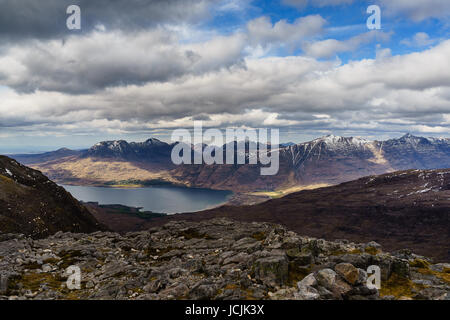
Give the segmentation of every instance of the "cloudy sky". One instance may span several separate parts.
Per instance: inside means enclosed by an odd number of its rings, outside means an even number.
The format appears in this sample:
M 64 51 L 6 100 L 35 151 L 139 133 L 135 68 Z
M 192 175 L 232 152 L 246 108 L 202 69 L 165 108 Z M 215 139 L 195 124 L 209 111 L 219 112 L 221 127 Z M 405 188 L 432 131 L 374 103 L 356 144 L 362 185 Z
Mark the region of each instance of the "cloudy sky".
M 203 120 L 204 126 L 219 128 L 231 127 L 280 128 L 282 141 L 300 142 L 328 134 L 383 139 L 400 136 L 407 132 L 424 136 L 450 136 L 450 0 L 278 0 L 272 1 L 228 0 L 0 0 L 0 153 L 50 150 L 61 147 L 82 148 L 106 139 L 144 140 L 152 136 L 168 141 L 173 128 L 191 128 L 193 120 Z M 68 30 L 66 9 L 71 4 L 81 6 L 82 30 Z M 367 29 L 367 7 L 373 4 L 381 6 L 382 30 Z

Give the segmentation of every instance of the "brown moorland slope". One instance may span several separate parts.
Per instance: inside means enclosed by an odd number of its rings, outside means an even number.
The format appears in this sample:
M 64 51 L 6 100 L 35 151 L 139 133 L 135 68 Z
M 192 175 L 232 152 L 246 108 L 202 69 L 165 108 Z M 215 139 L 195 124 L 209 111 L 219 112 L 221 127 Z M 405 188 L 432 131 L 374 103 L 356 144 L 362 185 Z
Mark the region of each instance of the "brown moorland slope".
M 450 261 L 450 168 L 440 170 L 409 170 L 377 176 L 370 176 L 335 186 L 300 192 L 252 206 L 224 206 L 214 209 L 197 213 L 183 214 L 152 220 L 143 224 L 141 228 L 164 224 L 169 220 L 179 220 L 198 221 L 221 217 L 248 222 L 255 221 L 281 224 L 302 235 L 323 238 L 328 240 L 345 239 L 352 241 L 377 241 L 389 250 L 410 248 L 418 253 L 431 256 L 440 261 Z

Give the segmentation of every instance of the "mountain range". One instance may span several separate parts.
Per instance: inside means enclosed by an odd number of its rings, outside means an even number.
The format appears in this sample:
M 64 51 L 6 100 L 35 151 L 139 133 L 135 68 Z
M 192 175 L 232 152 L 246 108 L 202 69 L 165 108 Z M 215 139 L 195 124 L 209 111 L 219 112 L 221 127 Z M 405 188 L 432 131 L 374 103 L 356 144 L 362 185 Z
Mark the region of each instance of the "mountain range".
M 129 143 L 123 140 L 101 142 L 86 150 L 76 151 L 64 149 L 48 153 L 32 155 L 17 155 L 11 156 L 21 162 L 42 171 L 52 179 L 60 183 L 90 185 L 106 185 L 153 182 L 162 181 L 184 186 L 230 190 L 242 192 L 269 191 L 286 189 L 298 186 L 306 186 L 320 184 L 333 185 L 367 176 L 409 169 L 431 169 L 450 168 L 450 139 L 425 138 L 407 134 L 400 138 L 383 141 L 372 141 L 351 137 L 341 137 L 330 135 L 306 143 L 281 145 L 275 152 L 279 152 L 280 166 L 278 174 L 274 176 L 260 176 L 260 165 L 185 165 L 175 166 L 171 160 L 171 150 L 177 143 L 169 144 L 153 138 L 141 143 Z

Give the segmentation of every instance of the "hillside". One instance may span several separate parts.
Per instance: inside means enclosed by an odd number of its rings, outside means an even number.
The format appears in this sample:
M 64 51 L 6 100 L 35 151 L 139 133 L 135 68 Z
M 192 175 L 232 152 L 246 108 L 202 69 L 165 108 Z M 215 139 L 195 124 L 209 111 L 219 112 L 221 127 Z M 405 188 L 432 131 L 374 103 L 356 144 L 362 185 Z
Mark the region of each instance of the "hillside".
M 311 190 L 307 190 L 291 194 L 279 199 L 275 199 L 253 206 L 226 206 L 198 213 L 177 215 L 154 220 L 142 226 L 144 228 L 165 223 L 169 220 L 181 220 L 198 221 L 220 217 L 224 217 L 241 221 L 255 221 L 276 223 L 281 224 L 300 234 L 332 240 L 337 239 L 347 239 L 353 241 L 377 241 L 389 250 L 409 248 L 420 254 L 428 255 L 442 261 L 450 261 L 450 168 L 441 170 L 409 170 L 377 176 L 370 176 L 335 186 Z
M 37 238 L 45 237 L 59 231 L 82 232 L 87 233 L 105 229 L 97 221 L 84 206 L 83 206 L 61 187 L 52 182 L 40 172 L 21 165 L 14 160 L 4 156 L 0 156 L 0 233 L 22 233 Z

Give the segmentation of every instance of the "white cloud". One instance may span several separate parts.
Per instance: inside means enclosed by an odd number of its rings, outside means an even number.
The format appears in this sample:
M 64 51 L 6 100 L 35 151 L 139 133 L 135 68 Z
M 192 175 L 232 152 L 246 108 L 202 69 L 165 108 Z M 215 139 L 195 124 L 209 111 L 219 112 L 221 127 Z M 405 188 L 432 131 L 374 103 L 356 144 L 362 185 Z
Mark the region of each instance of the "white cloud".
M 428 18 L 446 19 L 450 17 L 450 1 L 446 0 L 378 0 L 382 5 L 382 9 L 386 9 L 383 11 L 390 15 L 400 16 L 404 16 L 418 22 L 422 21 Z
M 292 23 L 289 23 L 285 20 L 281 20 L 272 25 L 269 17 L 261 17 L 251 21 L 248 23 L 247 27 L 250 43 L 252 45 L 260 45 L 264 46 L 277 45 L 282 45 L 289 46 L 294 48 L 307 38 L 322 33 L 326 20 L 319 15 L 312 15 L 299 18 Z
M 429 46 L 434 44 L 439 40 L 435 39 L 431 39 L 427 33 L 423 32 L 418 32 L 410 39 L 405 39 L 401 41 L 401 43 L 408 46 L 417 47 L 424 47 Z
M 297 8 L 299 9 L 303 9 L 309 4 L 310 4 L 316 7 L 335 6 L 346 4 L 351 4 L 355 1 L 353 0 L 282 0 L 283 3 Z
M 76 93 L 81 93 L 99 90 L 110 87 L 133 84 L 141 84 L 154 81 L 163 82 L 189 74 L 195 74 L 207 72 L 240 63 L 245 45 L 244 35 L 236 34 L 226 37 L 216 37 L 211 40 L 198 43 L 180 44 L 177 34 L 164 29 L 155 30 L 129 34 L 119 32 L 94 32 L 84 37 L 71 37 L 64 41 L 57 40 L 39 41 L 13 46 L 6 50 L 5 54 L 0 56 L 0 79 L 3 84 L 24 92 L 36 90 L 57 91 Z
M 429 18 L 446 19 L 450 18 L 450 1 L 446 0 L 374 0 L 363 4 L 363 5 L 376 4 L 381 5 L 382 9 L 382 14 L 386 14 L 390 16 L 402 16 L 413 20 L 414 21 L 419 22 Z M 296 8 L 302 10 L 309 6 L 323 8 L 321 7 L 332 6 L 349 5 L 359 1 L 351 0 L 282 0 L 282 3 Z
M 332 62 L 320 62 L 311 58 L 295 57 L 245 59 L 245 68 L 238 66 L 192 75 L 165 82 L 155 82 L 104 89 L 96 93 L 73 96 L 58 92 L 37 92 L 30 94 L 19 94 L 11 90 L 2 93 L 2 102 L 0 109 L 3 123 L 16 127 L 25 126 L 27 130 L 77 132 L 97 130 L 101 132 L 118 130 L 129 132 L 190 125 L 193 117 L 202 116 L 208 124 L 219 127 L 231 125 L 266 126 L 299 126 L 305 130 L 350 130 L 354 132 L 381 131 L 407 131 L 412 128 L 434 132 L 442 132 L 443 128 L 449 128 L 450 100 L 450 40 L 426 51 L 400 56 L 385 56 L 381 59 L 356 61 L 343 65 L 337 65 Z
M 340 41 L 335 39 L 329 39 L 313 42 L 307 42 L 303 44 L 303 49 L 307 55 L 314 57 L 321 58 L 329 58 L 334 56 L 338 53 L 354 51 L 360 47 L 361 45 L 369 43 L 373 41 L 388 41 L 391 34 L 378 31 L 371 31 L 366 33 L 358 35 L 347 40 Z

